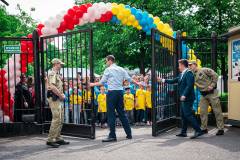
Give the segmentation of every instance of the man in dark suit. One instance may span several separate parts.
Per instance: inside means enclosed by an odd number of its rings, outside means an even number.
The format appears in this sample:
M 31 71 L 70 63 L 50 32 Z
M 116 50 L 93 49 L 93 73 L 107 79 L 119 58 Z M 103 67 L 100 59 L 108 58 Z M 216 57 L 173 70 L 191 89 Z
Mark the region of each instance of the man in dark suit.
M 203 133 L 194 115 L 193 114 L 192 109 L 193 103 L 195 99 L 194 88 L 194 76 L 192 72 L 188 69 L 188 62 L 186 59 L 182 59 L 178 61 L 179 65 L 179 71 L 182 73 L 177 77 L 175 78 L 170 80 L 164 79 L 159 78 L 158 80 L 161 82 L 165 83 L 172 84 L 178 83 L 178 87 L 180 99 L 180 107 L 182 122 L 182 129 L 180 134 L 179 134 L 175 136 L 182 137 L 187 137 L 187 132 L 188 124 L 191 124 L 195 131 L 195 134 L 190 138 L 192 139 L 196 138 L 202 135 L 203 135 Z

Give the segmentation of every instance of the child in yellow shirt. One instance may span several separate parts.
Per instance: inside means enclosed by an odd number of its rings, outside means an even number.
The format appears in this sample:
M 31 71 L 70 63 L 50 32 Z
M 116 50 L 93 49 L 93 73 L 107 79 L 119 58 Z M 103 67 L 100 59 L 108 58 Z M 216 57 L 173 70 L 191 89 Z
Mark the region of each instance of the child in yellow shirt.
M 124 108 L 125 110 L 130 124 L 133 124 L 134 122 L 134 115 L 133 111 L 134 107 L 134 95 L 130 93 L 130 87 L 126 87 L 125 89 L 124 100 Z
M 91 88 L 88 84 L 83 92 L 84 106 L 84 110 L 83 108 L 84 112 L 84 118 L 85 124 L 90 124 L 92 119 L 91 118 L 91 114 L 93 111 L 92 105 L 91 102 L 91 98 L 92 94 L 91 92 Z M 95 94 L 94 97 L 95 99 Z
M 107 117 L 106 112 L 107 112 L 106 97 L 105 90 L 104 86 L 101 86 L 100 89 L 100 94 L 99 94 L 97 99 L 98 105 L 98 113 L 100 118 L 101 124 L 101 128 L 105 128 L 106 126 L 107 121 Z
M 151 125 L 152 123 L 152 107 L 151 92 L 151 85 L 149 85 L 147 86 L 146 95 L 146 105 L 147 119 L 147 125 Z
M 80 124 L 80 114 L 81 110 L 82 98 L 79 94 L 78 96 L 78 88 L 76 87 L 73 88 L 73 93 L 70 97 L 70 107 L 72 111 L 72 118 L 74 123 L 76 124 Z
M 137 126 L 140 122 L 140 124 L 144 122 L 144 114 L 146 103 L 146 91 L 144 89 L 144 85 L 142 82 L 139 86 L 139 89 L 137 89 L 136 94 L 136 113 L 137 111 L 136 120 L 137 123 L 136 124 Z

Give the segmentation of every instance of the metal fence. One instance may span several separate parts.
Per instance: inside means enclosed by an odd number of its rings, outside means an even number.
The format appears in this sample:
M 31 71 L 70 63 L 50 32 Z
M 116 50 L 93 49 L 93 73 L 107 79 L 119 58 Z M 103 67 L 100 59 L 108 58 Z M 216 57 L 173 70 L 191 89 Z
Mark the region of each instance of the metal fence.
M 35 119 L 35 99 L 36 99 L 34 91 L 34 67 L 33 38 L 10 38 L 4 37 L 6 38 L 0 38 L 0 69 L 1 67 L 0 74 L 0 122 L 20 122 L 29 120 L 34 121 Z
M 177 74 L 177 60 L 176 43 L 176 39 L 159 32 L 155 30 L 152 30 L 152 87 L 152 94 L 153 112 L 153 116 L 152 135 L 155 136 L 164 131 L 176 126 L 176 121 L 178 105 L 177 95 L 177 86 L 168 84 L 158 83 L 157 80 L 158 77 L 168 79 L 174 78 Z
M 93 89 L 91 89 L 89 85 L 90 81 L 93 82 L 93 71 L 92 40 L 92 30 L 88 30 L 82 30 L 61 34 L 43 37 L 40 38 L 40 52 L 41 50 L 40 56 L 42 84 L 41 90 L 42 96 L 42 117 L 41 121 L 46 125 L 46 131 L 48 130 L 49 124 L 48 124 L 51 120 L 51 110 L 47 102 L 47 91 L 45 83 L 48 76 L 49 72 L 51 72 L 52 66 L 51 62 L 53 58 L 58 58 L 62 60 L 65 64 L 59 73 L 62 77 L 64 93 L 66 98 L 63 103 L 64 113 L 64 120 L 63 133 L 65 134 L 86 137 L 93 138 L 95 137 L 94 124 L 94 95 Z

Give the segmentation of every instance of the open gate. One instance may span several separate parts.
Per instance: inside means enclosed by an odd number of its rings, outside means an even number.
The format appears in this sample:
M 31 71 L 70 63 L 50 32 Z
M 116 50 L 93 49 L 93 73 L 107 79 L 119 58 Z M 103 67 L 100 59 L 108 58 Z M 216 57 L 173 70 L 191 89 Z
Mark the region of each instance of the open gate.
M 93 38 L 93 33 L 91 29 L 87 29 L 85 30 L 81 30 L 54 35 L 42 37 L 40 37 L 40 44 L 39 63 L 41 67 L 40 70 L 40 75 L 41 83 L 40 87 L 42 100 L 41 103 L 41 121 L 44 126 L 44 132 L 48 132 L 50 126 L 51 116 L 51 111 L 48 105 L 46 93 L 45 79 L 52 67 L 51 62 L 52 58 L 59 58 L 65 63 L 64 67 L 60 70 L 60 74 L 64 83 L 64 93 L 66 97 L 63 103 L 64 117 L 64 122 L 62 130 L 62 134 L 66 135 L 75 136 L 95 139 L 94 105 L 94 94 L 93 89 L 89 88 L 89 83 L 94 81 L 93 64 L 92 42 Z
M 176 47 L 177 47 L 176 43 L 176 39 L 164 34 L 157 31 L 153 29 L 152 32 L 151 42 L 152 44 L 152 71 L 151 69 L 152 77 L 152 102 L 153 110 L 152 115 L 153 119 L 152 130 L 152 136 L 156 136 L 162 132 L 166 131 L 177 126 L 178 105 L 178 101 L 177 86 L 168 84 L 158 83 L 157 78 L 159 77 L 167 79 L 173 79 L 177 74 L 177 65 L 178 55 Z

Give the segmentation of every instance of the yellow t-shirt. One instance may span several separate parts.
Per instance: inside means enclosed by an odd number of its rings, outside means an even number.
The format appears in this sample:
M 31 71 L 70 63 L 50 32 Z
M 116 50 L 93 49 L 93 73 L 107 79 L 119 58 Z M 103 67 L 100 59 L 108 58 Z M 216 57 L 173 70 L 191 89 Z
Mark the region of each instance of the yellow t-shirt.
M 124 106 L 125 110 L 129 111 L 132 110 L 133 110 L 134 106 L 134 95 L 132 94 L 124 94 Z
M 106 94 L 99 94 L 97 99 L 98 103 L 98 112 L 102 112 L 100 113 L 105 112 L 107 111 L 106 102 Z
M 136 102 L 137 106 L 136 104 L 136 110 L 140 110 L 141 109 L 145 110 L 146 100 L 146 91 L 141 89 L 138 89 L 136 92 L 136 96 L 137 100 Z
M 82 97 L 80 95 L 76 95 L 72 94 L 70 97 L 70 104 L 74 105 L 75 104 L 82 104 Z
M 146 91 L 146 107 L 148 108 L 152 108 L 151 94 L 151 91 Z

